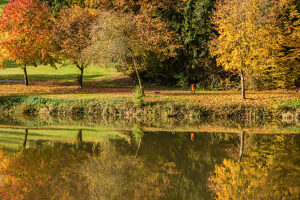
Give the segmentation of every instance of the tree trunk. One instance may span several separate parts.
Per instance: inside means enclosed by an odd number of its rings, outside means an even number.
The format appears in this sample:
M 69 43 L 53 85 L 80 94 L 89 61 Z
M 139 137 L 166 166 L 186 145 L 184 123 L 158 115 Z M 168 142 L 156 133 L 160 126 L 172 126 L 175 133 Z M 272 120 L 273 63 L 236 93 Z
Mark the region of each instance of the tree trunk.
M 25 87 L 26 86 L 28 86 L 28 82 L 27 69 L 25 65 L 23 68 L 24 76 Z
M 143 96 L 145 96 L 144 91 L 142 84 L 142 82 L 138 71 L 135 58 L 131 50 L 130 49 L 130 53 L 132 57 L 133 62 L 133 66 L 136 73 L 138 80 L 140 90 L 141 89 Z
M 80 86 L 82 89 L 83 85 L 83 75 L 84 69 L 82 66 L 80 69 L 81 72 L 80 77 Z
M 134 66 L 135 70 L 138 80 L 139 86 L 142 92 L 143 96 L 145 96 L 144 91 L 142 84 L 142 82 L 138 71 L 136 67 L 137 66 Z
M 79 70 L 80 70 L 80 74 L 77 78 L 77 80 L 81 89 L 83 86 L 83 80 L 84 66 L 81 65 L 81 66 L 77 64 L 76 65 Z
M 241 131 L 240 140 L 240 148 L 239 157 L 239 161 L 241 161 L 243 153 L 244 147 L 244 136 L 245 132 L 243 131 Z
M 242 98 L 242 99 L 246 99 L 245 96 L 245 85 L 244 74 L 243 70 L 240 70 L 241 84 Z
M 24 140 L 23 147 L 26 147 L 27 142 L 28 130 L 26 127 L 25 132 L 25 136 Z

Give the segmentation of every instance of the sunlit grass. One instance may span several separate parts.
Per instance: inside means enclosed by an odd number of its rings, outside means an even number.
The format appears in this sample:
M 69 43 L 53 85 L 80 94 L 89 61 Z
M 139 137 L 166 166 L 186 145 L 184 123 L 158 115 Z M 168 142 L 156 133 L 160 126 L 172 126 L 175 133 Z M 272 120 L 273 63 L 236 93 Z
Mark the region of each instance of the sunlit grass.
M 58 66 L 57 69 L 50 66 L 39 65 L 38 67 L 28 66 L 27 69 L 28 76 L 30 81 L 42 81 L 65 82 L 75 82 L 76 78 L 80 73 L 79 69 L 75 65 Z M 106 68 L 95 66 L 90 66 L 85 69 L 84 74 L 84 81 L 91 81 L 100 80 L 105 78 L 114 76 L 118 76 L 120 74 L 113 68 Z M 18 80 L 22 81 L 24 77 L 22 68 L 21 70 L 17 63 L 9 62 L 5 69 L 0 69 L 0 80 Z

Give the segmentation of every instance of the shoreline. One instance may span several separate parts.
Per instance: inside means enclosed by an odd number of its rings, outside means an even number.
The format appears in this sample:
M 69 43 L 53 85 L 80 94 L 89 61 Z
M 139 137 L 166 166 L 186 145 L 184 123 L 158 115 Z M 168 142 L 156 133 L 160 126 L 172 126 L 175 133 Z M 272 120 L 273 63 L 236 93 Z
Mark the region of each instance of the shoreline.
M 138 107 L 130 100 L 112 100 L 90 99 L 57 99 L 34 96 L 27 96 L 13 97 L 8 96 L 0 98 L 0 114 L 9 116 L 18 115 L 39 116 L 43 118 L 52 117 L 62 117 L 71 116 L 80 118 L 89 117 L 96 118 L 101 116 L 102 118 L 111 117 L 115 117 L 127 119 L 134 121 L 140 118 L 148 120 L 156 120 L 169 118 L 173 118 L 181 120 L 195 121 L 203 119 L 209 119 L 213 120 L 217 119 L 244 120 L 274 120 L 279 121 L 300 123 L 300 100 L 295 99 L 294 102 L 282 102 L 276 105 L 268 105 L 246 104 L 242 102 L 234 103 L 229 103 L 221 105 L 206 106 L 202 105 L 184 104 L 184 102 L 167 101 L 155 102 L 145 102 L 144 105 Z

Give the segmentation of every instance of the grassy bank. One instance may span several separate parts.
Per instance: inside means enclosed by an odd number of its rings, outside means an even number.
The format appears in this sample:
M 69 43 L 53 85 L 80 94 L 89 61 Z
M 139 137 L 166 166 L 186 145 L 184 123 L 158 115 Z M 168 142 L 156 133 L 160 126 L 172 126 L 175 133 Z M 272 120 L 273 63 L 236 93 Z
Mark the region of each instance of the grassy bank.
M 123 76 L 112 68 L 102 68 L 94 66 L 88 67 L 85 72 L 84 87 L 80 89 L 75 81 L 74 81 L 79 73 L 76 67 L 71 65 L 61 66 L 55 69 L 48 66 L 28 67 L 29 78 L 31 81 L 28 87 L 24 86 L 22 82 L 23 78 L 22 70 L 15 63 L 11 62 L 6 69 L 0 71 L 0 113 L 12 115 L 17 114 L 21 114 L 41 116 L 72 116 L 76 117 L 97 116 L 108 116 L 125 118 L 155 120 L 173 117 L 173 118 L 193 120 L 206 118 L 265 119 L 298 119 L 300 94 L 293 91 L 286 92 L 282 90 L 270 91 L 246 91 L 246 100 L 241 100 L 241 96 L 240 92 L 236 90 L 228 91 L 201 91 L 197 90 L 195 95 L 188 90 L 180 90 L 172 88 L 161 87 L 150 85 L 145 85 L 145 90 L 144 105 L 140 107 L 134 106 L 133 99 L 133 93 L 134 82 L 127 76 Z
M 0 99 L 0 111 L 2 114 L 11 115 L 21 114 L 39 116 L 72 116 L 80 118 L 88 117 L 109 116 L 118 117 L 135 120 L 141 118 L 145 118 L 149 120 L 158 120 L 164 118 L 177 118 L 181 119 L 194 120 L 206 118 L 239 119 L 282 119 L 286 113 L 290 113 L 290 117 L 294 120 L 298 120 L 299 116 L 300 100 L 296 99 L 284 101 L 278 101 L 268 105 L 262 104 L 230 101 L 217 104 L 208 104 L 190 103 L 187 101 L 176 101 L 158 100 L 155 98 L 149 97 L 143 106 L 136 107 L 130 98 L 125 96 L 116 96 L 111 95 L 101 99 L 88 99 L 84 98 L 80 99 L 52 98 L 46 98 L 42 96 L 2 96 Z

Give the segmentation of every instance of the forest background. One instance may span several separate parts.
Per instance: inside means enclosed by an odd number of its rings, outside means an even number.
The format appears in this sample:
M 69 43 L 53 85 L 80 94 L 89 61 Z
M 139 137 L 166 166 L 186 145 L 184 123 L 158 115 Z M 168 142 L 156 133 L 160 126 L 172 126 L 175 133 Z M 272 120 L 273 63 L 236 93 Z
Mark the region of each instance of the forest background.
M 146 27 L 143 31 L 139 44 L 145 40 L 149 48 L 141 50 L 137 45 L 133 46 L 140 77 L 143 81 L 160 85 L 175 86 L 188 88 L 191 84 L 195 84 L 198 89 L 209 89 L 226 90 L 240 87 L 239 81 L 240 71 L 243 67 L 246 78 L 247 89 L 259 90 L 283 88 L 288 89 L 299 87 L 300 82 L 299 51 L 299 2 L 291 0 L 283 0 L 279 1 L 269 0 L 253 0 L 231 1 L 225 0 L 219 1 L 209 0 L 113 0 L 41 0 L 38 2 L 47 4 L 51 12 L 52 21 L 61 22 L 55 25 L 51 24 L 52 32 L 56 33 L 55 43 L 59 43 L 63 38 L 61 30 L 62 24 L 66 24 L 65 29 L 70 31 L 69 27 L 65 21 L 68 17 L 67 8 L 71 9 L 68 13 L 77 13 L 72 16 L 79 15 L 89 21 L 94 21 L 92 14 L 81 15 L 81 11 L 78 7 L 88 10 L 101 20 L 107 20 L 103 18 L 103 11 L 120 15 L 114 19 L 110 18 L 112 23 L 117 24 L 120 19 L 128 16 L 141 20 L 137 22 L 143 24 L 135 27 Z M 51 58 L 50 54 L 38 60 L 42 63 L 54 65 L 59 59 L 74 60 L 79 60 L 78 55 L 82 49 L 91 44 L 87 41 L 83 46 L 79 47 L 73 43 L 58 46 L 55 50 L 60 54 L 64 55 L 64 58 Z M 114 64 L 117 70 L 131 76 L 136 77 L 133 59 L 128 62 L 120 62 L 116 56 L 111 56 L 110 61 L 118 60 Z M 80 69 L 86 68 L 84 64 L 80 65 L 77 61 L 73 63 Z M 121 61 L 128 61 L 128 54 L 127 49 Z M 102 19 L 96 14 L 100 9 L 102 13 Z M 4 56 L 2 51 L 2 61 L 9 60 Z M 81 29 L 90 30 L 86 22 L 86 26 Z M 36 65 L 35 61 L 31 63 L 25 62 L 29 65 Z M 91 55 L 94 53 L 89 51 L 85 55 Z M 2 34 L 6 30 L 2 25 Z M 2 50 L 5 45 L 2 38 Z M 101 55 L 113 52 L 101 52 Z M 2 0 L 1 5 L 8 3 Z M 232 19 L 226 21 L 226 16 Z M 17 50 L 14 54 L 20 54 Z M 24 64 L 21 60 L 18 64 Z M 47 49 L 49 52 L 54 49 Z M 91 59 L 95 61 L 95 57 Z

